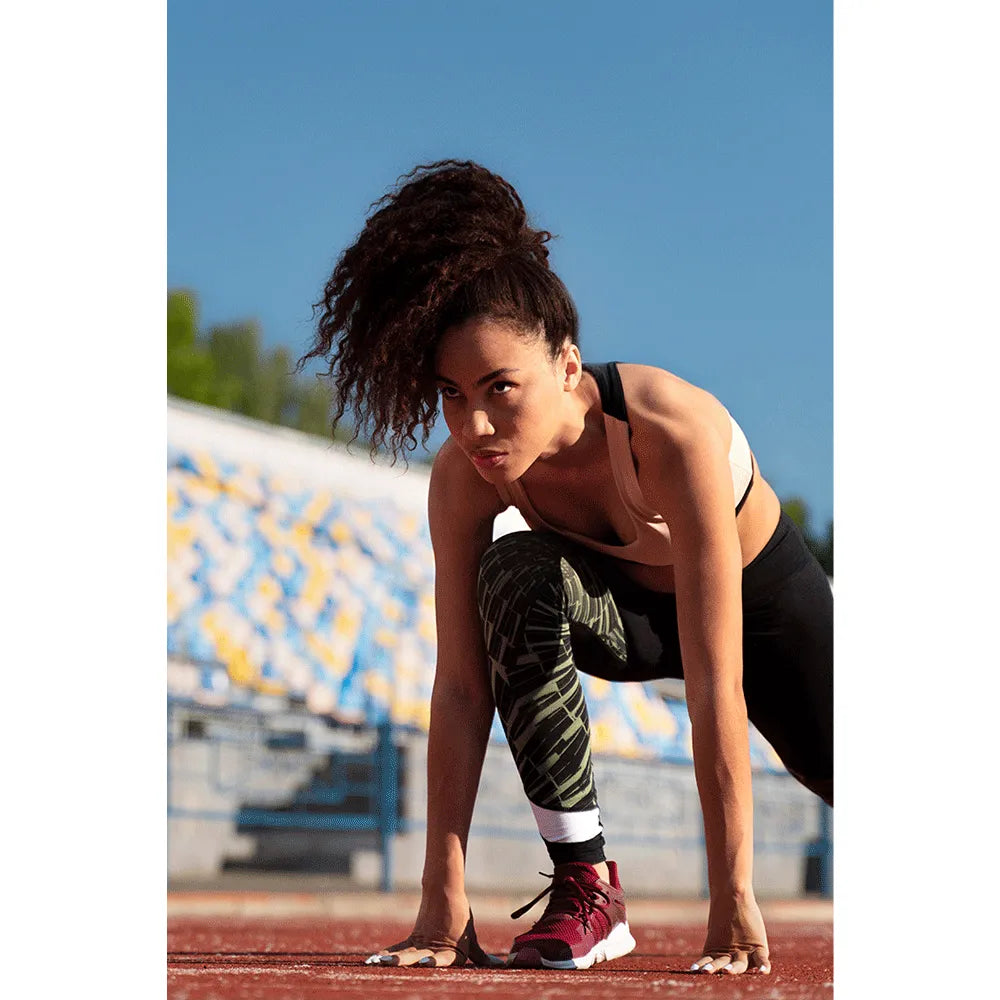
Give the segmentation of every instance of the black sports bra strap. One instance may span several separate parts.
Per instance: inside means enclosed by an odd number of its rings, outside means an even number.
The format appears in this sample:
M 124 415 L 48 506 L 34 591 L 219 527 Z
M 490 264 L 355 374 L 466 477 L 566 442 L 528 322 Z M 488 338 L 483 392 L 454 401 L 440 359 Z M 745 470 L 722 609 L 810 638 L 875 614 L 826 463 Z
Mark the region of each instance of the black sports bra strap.
M 604 413 L 626 423 L 628 420 L 622 385 L 616 362 L 590 364 L 586 362 L 583 366 L 584 371 L 592 375 L 597 383 L 600 393 L 602 409 Z

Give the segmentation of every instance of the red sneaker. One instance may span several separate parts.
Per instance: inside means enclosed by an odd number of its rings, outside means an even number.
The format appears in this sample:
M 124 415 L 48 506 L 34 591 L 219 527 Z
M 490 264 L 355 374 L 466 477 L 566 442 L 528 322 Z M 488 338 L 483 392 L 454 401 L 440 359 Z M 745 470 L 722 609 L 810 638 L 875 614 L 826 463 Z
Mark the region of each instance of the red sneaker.
M 609 882 L 602 881 L 591 864 L 578 862 L 556 865 L 550 886 L 529 903 L 511 915 L 515 920 L 547 894 L 551 895 L 544 913 L 531 930 L 515 938 L 506 964 L 511 967 L 570 969 L 586 969 L 597 963 L 622 957 L 632 951 L 636 944 L 627 924 L 624 893 L 620 885 L 616 862 L 608 861 Z

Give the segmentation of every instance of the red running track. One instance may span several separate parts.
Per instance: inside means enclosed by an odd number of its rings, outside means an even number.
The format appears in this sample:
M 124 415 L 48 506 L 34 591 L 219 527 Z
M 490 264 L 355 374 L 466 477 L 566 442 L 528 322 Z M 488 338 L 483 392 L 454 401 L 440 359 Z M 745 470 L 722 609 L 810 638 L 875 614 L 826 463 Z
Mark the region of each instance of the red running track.
M 412 925 L 401 919 L 219 914 L 208 916 L 173 916 L 168 919 L 168 997 L 172 1000 L 304 1000 L 333 997 L 403 1000 L 481 997 L 485 1000 L 579 1000 L 638 997 L 650 994 L 695 997 L 752 997 L 761 1000 L 809 1000 L 833 996 L 833 931 L 831 922 L 781 922 L 768 925 L 773 970 L 771 975 L 709 976 L 688 971 L 702 942 L 703 926 L 688 923 L 681 925 L 632 925 L 638 948 L 627 957 L 583 971 L 388 968 L 362 965 L 375 944 L 403 939 Z M 476 920 L 481 943 L 488 951 L 504 955 L 513 937 L 511 921 Z

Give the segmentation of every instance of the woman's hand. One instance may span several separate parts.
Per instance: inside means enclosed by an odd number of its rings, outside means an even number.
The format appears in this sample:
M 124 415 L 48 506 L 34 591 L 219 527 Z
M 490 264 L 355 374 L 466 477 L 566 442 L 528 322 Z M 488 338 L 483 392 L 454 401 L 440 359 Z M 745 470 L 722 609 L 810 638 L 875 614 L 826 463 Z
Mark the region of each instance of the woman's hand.
M 504 966 L 504 961 L 483 951 L 477 940 L 472 913 L 467 901 L 454 905 L 429 902 L 425 895 L 413 931 L 405 940 L 389 946 L 365 960 L 365 964 L 400 966 L 460 967 L 468 962 L 479 967 Z
M 766 974 L 770 972 L 770 960 L 764 923 L 755 899 L 752 895 L 718 904 L 713 901 L 710 910 L 708 930 L 702 957 L 691 966 L 691 970 L 706 973 L 740 974 L 746 972 Z

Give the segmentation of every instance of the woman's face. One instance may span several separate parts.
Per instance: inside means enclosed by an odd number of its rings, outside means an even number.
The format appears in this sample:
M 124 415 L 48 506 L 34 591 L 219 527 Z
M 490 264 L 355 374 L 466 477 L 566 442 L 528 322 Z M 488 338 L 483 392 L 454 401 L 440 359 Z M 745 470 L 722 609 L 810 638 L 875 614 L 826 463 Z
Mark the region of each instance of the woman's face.
M 442 413 L 452 437 L 487 482 L 508 481 L 520 478 L 539 457 L 546 457 L 558 451 L 565 433 L 570 395 L 580 378 L 580 357 L 577 347 L 568 344 L 554 360 L 550 357 L 548 342 L 541 336 L 531 337 L 509 322 L 479 316 L 447 330 L 437 349 L 435 375 L 442 402 Z

